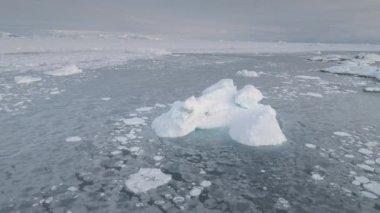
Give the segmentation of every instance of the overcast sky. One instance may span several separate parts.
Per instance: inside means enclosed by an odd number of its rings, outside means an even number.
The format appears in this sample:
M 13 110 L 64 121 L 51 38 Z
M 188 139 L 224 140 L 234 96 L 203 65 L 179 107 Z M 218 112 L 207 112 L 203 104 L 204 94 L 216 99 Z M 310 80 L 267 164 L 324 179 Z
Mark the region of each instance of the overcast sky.
M 260 41 L 266 40 L 271 41 L 283 40 L 287 41 L 380 43 L 380 0 L 242 0 L 91 0 L 0 0 L 0 30 L 41 29 L 64 29 L 87 30 L 118 31 L 176 35 L 214 39 L 228 39 Z

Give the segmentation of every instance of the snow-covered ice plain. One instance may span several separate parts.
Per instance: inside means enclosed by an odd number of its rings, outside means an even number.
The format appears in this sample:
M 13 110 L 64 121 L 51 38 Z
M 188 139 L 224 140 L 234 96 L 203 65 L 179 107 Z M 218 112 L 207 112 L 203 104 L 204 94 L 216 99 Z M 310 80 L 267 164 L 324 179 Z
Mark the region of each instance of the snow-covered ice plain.
M 123 37 L 119 35 L 109 35 L 111 40 L 91 38 L 92 34 L 86 37 L 20 38 L 1 38 L 0 79 L 0 212 L 240 212 L 380 212 L 380 134 L 379 93 L 365 92 L 365 88 L 379 88 L 380 82 L 375 78 L 320 72 L 329 67 L 344 65 L 347 61 L 372 60 L 364 66 L 379 67 L 379 62 L 374 60 L 378 46 L 269 43 L 263 44 L 221 43 L 194 46 L 196 42 L 180 45 L 153 37 Z M 237 88 L 252 84 L 264 95 L 259 104 L 271 106 L 276 112 L 276 119 L 287 141 L 277 146 L 249 146 L 234 142 L 226 128 L 198 129 L 183 137 L 171 138 L 159 138 L 151 128 L 152 120 L 171 109 L 173 102 L 198 94 L 221 79 L 232 79 Z M 240 70 L 255 70 L 259 75 L 253 79 L 235 74 Z M 133 48 L 126 46 L 128 42 L 135 44 Z M 57 46 L 46 45 L 49 41 Z

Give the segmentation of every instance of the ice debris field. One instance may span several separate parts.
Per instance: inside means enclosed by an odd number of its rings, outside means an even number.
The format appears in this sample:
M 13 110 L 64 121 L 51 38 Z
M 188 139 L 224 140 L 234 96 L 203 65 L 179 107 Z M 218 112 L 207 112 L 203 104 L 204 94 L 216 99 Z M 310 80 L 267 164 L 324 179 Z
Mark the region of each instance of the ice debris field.
M 53 38 L 1 38 L 0 83 L 0 179 L 2 184 L 0 192 L 0 212 L 239 212 L 380 212 L 380 143 L 379 54 L 376 45 L 367 46 L 310 44 L 222 42 L 202 44 L 197 42 L 181 44 L 152 36 L 130 35 L 98 35 L 81 32 L 54 32 L 60 35 Z

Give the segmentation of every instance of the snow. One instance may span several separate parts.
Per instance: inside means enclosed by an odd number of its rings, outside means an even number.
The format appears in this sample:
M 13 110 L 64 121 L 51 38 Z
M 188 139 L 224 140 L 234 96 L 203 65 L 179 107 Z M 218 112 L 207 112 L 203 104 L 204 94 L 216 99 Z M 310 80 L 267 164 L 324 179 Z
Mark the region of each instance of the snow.
M 240 71 L 239 70 L 236 74 L 239 76 L 248 77 L 258 77 L 258 73 L 255 71 L 249 71 L 245 69 L 244 69 Z
M 130 190 L 135 193 L 142 193 L 166 184 L 172 179 L 170 175 L 163 173 L 162 173 L 160 169 L 152 168 L 140 168 L 138 172 L 129 176 L 128 181 L 127 179 L 125 183 L 129 190 Z
M 39 81 L 42 79 L 40 77 L 26 76 L 16 76 L 14 79 L 15 83 L 18 84 L 28 84 Z
M 82 70 L 80 69 L 75 65 L 68 65 L 56 70 L 52 71 L 45 72 L 45 74 L 55 76 L 67 76 L 82 73 Z
M 377 194 L 375 195 L 380 195 L 380 183 L 379 183 L 375 181 L 371 181 L 371 182 L 364 184 L 363 187 L 367 190 L 371 192 Z
M 82 141 L 82 138 L 77 136 L 72 136 L 74 137 L 70 137 L 66 138 L 66 142 L 78 142 Z
M 380 87 L 367 87 L 363 89 L 365 92 L 380 92 Z
M 171 109 L 153 120 L 152 128 L 159 137 L 181 137 L 187 135 L 197 129 L 210 129 L 214 128 L 227 127 L 231 138 L 236 141 L 243 144 L 252 146 L 271 145 L 283 144 L 286 140 L 276 119 L 276 112 L 271 106 L 258 103 L 262 97 L 261 93 L 251 85 L 247 85 L 241 90 L 237 91 L 236 87 L 231 79 L 223 79 L 203 91 L 201 97 L 196 97 L 192 96 L 184 101 L 178 101 L 173 104 Z
M 123 122 L 127 125 L 136 126 L 140 125 L 144 125 L 145 124 L 145 120 L 141 118 L 137 117 L 135 117 L 133 118 L 123 119 Z

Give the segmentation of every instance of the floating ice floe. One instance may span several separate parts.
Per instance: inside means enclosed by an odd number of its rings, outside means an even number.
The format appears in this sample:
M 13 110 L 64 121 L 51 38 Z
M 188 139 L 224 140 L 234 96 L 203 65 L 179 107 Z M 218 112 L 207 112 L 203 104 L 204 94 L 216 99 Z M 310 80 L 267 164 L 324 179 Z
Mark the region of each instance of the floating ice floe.
M 369 191 L 376 194 L 376 195 L 380 195 L 380 183 L 379 183 L 375 181 L 370 181 L 370 182 L 363 185 L 364 188 Z
M 128 179 L 125 183 L 129 190 L 130 190 L 135 193 L 139 193 L 146 192 L 150 190 L 166 184 L 172 179 L 171 175 L 166 174 L 162 172 L 161 171 L 160 169 L 152 168 L 140 168 L 140 169 L 137 173 L 130 175 Z
M 140 125 L 144 125 L 145 124 L 145 120 L 141 118 L 137 117 L 135 117 L 133 118 L 123 119 L 123 122 L 127 125 L 136 126 Z
M 77 136 L 72 136 L 74 137 L 70 137 L 66 138 L 66 142 L 78 142 L 82 141 L 82 138 Z
M 369 64 L 365 62 L 355 61 L 347 61 L 343 63 L 342 64 L 326 68 L 321 70 L 321 71 L 339 74 L 357 75 L 359 76 L 370 77 L 378 79 L 380 82 L 380 72 L 378 67 L 369 65 Z
M 380 92 L 380 87 L 367 87 L 363 89 L 363 91 L 368 92 Z
M 362 53 L 358 55 L 357 58 L 362 59 L 366 61 L 373 62 L 380 62 L 380 55 L 378 54 L 370 53 L 368 54 Z
M 182 137 L 198 129 L 210 129 L 214 128 L 227 127 L 231 138 L 240 143 L 253 146 L 268 145 L 276 145 L 285 142 L 286 138 L 282 132 L 276 118 L 276 112 L 271 106 L 258 103 L 263 97 L 260 91 L 250 84 L 238 91 L 236 87 L 231 79 L 223 79 L 203 91 L 201 97 L 196 97 L 192 96 L 184 101 L 178 101 L 174 103 L 169 111 L 154 119 L 152 124 L 152 128 L 159 137 Z
M 82 70 L 80 69 L 75 65 L 70 65 L 63 67 L 57 70 L 45 72 L 45 74 L 55 76 L 65 76 L 77 74 L 82 73 Z
M 136 111 L 139 112 L 147 112 L 152 110 L 154 108 L 152 107 L 139 107 L 141 108 L 137 108 Z
M 308 59 L 308 60 L 312 61 L 316 61 L 331 62 L 344 61 L 349 59 L 349 57 L 340 55 L 336 55 L 330 54 L 331 55 L 315 56 Z
M 112 99 L 109 97 L 102 97 L 101 100 L 104 101 L 110 101 Z
M 303 95 L 319 98 L 323 98 L 323 95 L 319 93 L 309 92 L 301 94 Z
M 40 77 L 26 76 L 16 76 L 14 79 L 15 83 L 18 84 L 28 84 L 39 81 L 42 79 Z
M 321 80 L 321 78 L 317 76 L 310 76 L 302 75 L 298 75 L 296 76 L 295 77 L 295 78 L 307 80 Z
M 242 70 L 237 72 L 236 74 L 240 76 L 247 77 L 258 77 L 258 73 L 255 71 L 249 71 L 245 69 Z
M 332 133 L 337 136 L 344 137 L 351 137 L 351 134 L 344 132 L 339 131 Z
M 308 148 L 312 149 L 316 149 L 317 146 L 313 144 L 307 143 L 304 145 Z

